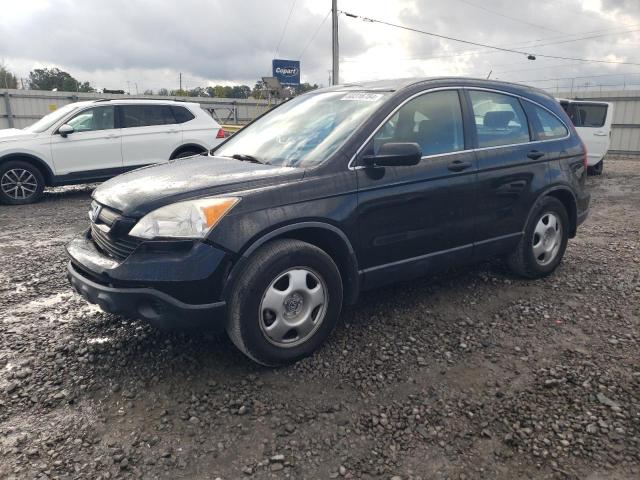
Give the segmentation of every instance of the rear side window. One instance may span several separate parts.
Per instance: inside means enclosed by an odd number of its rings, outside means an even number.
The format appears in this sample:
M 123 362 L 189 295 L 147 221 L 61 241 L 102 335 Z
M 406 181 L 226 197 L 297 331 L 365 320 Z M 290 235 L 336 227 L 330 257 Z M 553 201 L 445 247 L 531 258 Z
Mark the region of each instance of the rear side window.
M 604 126 L 607 114 L 607 105 L 602 105 L 573 102 L 568 104 L 566 110 L 575 127 L 585 127 L 600 128 Z
M 463 122 L 459 97 L 457 90 L 449 90 L 424 94 L 408 102 L 398 110 L 376 134 L 373 140 L 374 150 L 376 154 L 383 144 L 391 142 L 414 142 L 419 144 L 423 156 L 434 155 L 464 150 Z
M 174 116 L 178 124 L 187 122 L 195 118 L 195 117 L 187 108 L 178 106 L 173 106 L 171 107 Z
M 172 124 L 176 123 L 171 107 L 167 105 L 126 105 L 121 107 L 122 111 L 122 118 L 123 128 L 161 125 Z
M 542 108 L 532 104 L 528 104 L 529 106 L 528 112 L 533 114 L 538 121 L 533 123 L 536 129 L 537 138 L 540 140 L 545 140 L 561 138 L 567 136 L 569 132 L 563 123 L 554 115 Z
M 479 148 L 524 143 L 530 141 L 528 122 L 522 107 L 516 97 L 490 92 L 469 90 L 477 133 Z

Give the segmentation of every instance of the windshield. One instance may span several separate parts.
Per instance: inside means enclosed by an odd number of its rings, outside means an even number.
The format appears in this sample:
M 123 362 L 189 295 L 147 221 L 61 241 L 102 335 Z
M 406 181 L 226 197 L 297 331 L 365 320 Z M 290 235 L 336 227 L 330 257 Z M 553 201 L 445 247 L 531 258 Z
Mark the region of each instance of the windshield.
M 64 106 L 49 114 L 45 116 L 33 124 L 29 126 L 24 128 L 24 131 L 35 133 L 39 133 L 43 132 L 49 128 L 59 120 L 74 110 L 78 108 L 77 104 L 72 103 Z
M 236 134 L 214 151 L 214 155 L 241 158 L 251 158 L 258 162 L 272 165 L 306 167 L 314 166 L 323 161 L 340 147 L 351 133 L 382 103 L 389 93 L 345 91 L 336 91 L 303 95 L 295 98 L 267 114 Z

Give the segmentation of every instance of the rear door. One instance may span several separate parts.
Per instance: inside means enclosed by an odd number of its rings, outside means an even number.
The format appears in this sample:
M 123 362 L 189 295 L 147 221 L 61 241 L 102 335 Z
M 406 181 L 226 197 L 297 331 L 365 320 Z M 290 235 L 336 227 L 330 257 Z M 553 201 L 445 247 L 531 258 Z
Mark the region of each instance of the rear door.
M 423 275 L 457 263 L 464 263 L 471 258 L 473 238 L 476 164 L 474 154 L 464 133 L 463 109 L 457 88 L 424 93 L 408 101 L 381 126 L 356 159 L 356 169 L 358 177 L 358 218 L 361 243 L 359 259 L 364 272 L 365 289 L 400 279 Z M 381 167 L 369 168 L 361 165 L 361 156 L 375 155 L 383 144 L 388 142 L 414 142 L 420 145 L 423 157 L 419 164 L 413 166 Z
M 613 104 L 602 102 L 576 101 L 571 100 L 561 102 L 572 121 L 580 137 L 585 144 L 588 154 L 588 162 L 589 166 L 593 166 L 600 162 L 607 152 L 610 146 L 610 140 L 613 111 Z
M 157 105 L 139 104 L 137 105 L 119 105 L 118 108 L 120 124 L 122 125 L 122 156 L 125 169 L 131 169 L 145 165 L 167 161 L 175 150 L 182 144 L 182 129 L 177 123 L 174 114 L 170 105 Z
M 476 204 L 476 243 L 473 255 L 480 258 L 503 253 L 515 247 L 520 239 L 524 220 L 527 216 L 535 193 L 547 182 L 547 167 L 548 155 L 533 143 L 528 120 L 519 97 L 505 92 L 469 88 L 466 92 L 473 114 L 477 146 L 478 176 L 478 198 Z

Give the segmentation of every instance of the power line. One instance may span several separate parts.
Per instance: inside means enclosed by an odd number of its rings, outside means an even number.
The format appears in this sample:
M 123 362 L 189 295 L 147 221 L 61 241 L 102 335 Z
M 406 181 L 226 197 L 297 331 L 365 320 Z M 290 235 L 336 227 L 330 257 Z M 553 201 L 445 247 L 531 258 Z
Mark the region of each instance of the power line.
M 290 19 L 295 6 L 297 0 L 293 0 L 282 32 L 275 51 L 274 58 L 277 58 L 278 52 L 287 29 L 288 25 Z
M 426 31 L 393 23 L 357 15 L 343 11 L 339 12 L 349 17 L 361 20 L 365 22 L 373 23 L 377 23 L 425 35 L 475 46 L 492 49 L 498 51 L 523 55 L 528 57 L 533 56 L 532 60 L 536 57 L 549 58 L 594 63 L 617 64 L 631 65 L 640 66 L 640 63 L 615 61 L 598 59 L 585 59 L 574 57 L 567 57 L 555 55 L 539 54 L 532 55 L 531 51 L 527 52 L 510 48 L 502 47 L 480 43 Z
M 331 10 L 329 10 L 322 21 L 318 26 L 314 33 L 301 52 L 298 57 L 300 61 L 308 48 L 315 39 L 321 28 L 324 24 L 328 18 L 331 13 Z
M 513 21 L 531 26 L 537 28 L 552 32 L 561 33 L 557 30 L 551 29 L 547 27 L 533 23 L 514 17 L 495 11 L 467 0 L 457 0 L 475 8 L 480 9 L 494 15 L 508 19 Z

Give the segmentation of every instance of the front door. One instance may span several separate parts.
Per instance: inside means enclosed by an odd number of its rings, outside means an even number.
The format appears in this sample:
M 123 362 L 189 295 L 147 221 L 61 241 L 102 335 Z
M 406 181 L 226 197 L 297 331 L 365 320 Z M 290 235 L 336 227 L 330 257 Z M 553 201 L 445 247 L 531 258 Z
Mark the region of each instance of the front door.
M 463 115 L 459 90 L 452 89 L 424 93 L 408 101 L 381 127 L 356 159 L 358 182 L 358 210 L 360 241 L 359 261 L 364 273 L 365 289 L 401 279 L 424 275 L 447 266 L 468 261 L 471 257 L 473 241 L 476 163 L 474 151 L 467 150 L 463 125 Z M 361 162 L 364 155 L 375 155 L 382 145 L 391 142 L 416 142 L 421 148 L 423 157 L 419 164 L 413 166 L 381 167 L 372 168 L 364 167 Z
M 74 128 L 74 132 L 64 137 L 56 131 L 51 137 L 51 150 L 57 176 L 65 176 L 71 181 L 80 181 L 84 179 L 94 179 L 105 178 L 122 173 L 121 130 L 115 128 L 114 106 L 105 105 L 87 108 L 78 113 L 65 123 Z

